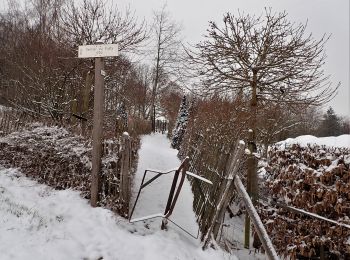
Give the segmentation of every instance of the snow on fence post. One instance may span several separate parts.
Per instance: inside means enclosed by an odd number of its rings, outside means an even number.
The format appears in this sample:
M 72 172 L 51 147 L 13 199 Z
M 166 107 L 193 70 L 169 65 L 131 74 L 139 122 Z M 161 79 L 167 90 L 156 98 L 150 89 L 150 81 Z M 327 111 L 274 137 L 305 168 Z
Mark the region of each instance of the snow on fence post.
M 128 214 L 129 209 L 130 193 L 130 180 L 131 150 L 131 142 L 129 134 L 125 131 L 122 136 L 121 158 L 121 163 L 120 184 L 120 195 L 121 209 L 121 213 L 125 215 L 126 217 Z
M 246 209 L 253 223 L 257 233 L 261 241 L 267 255 L 270 260 L 272 260 L 279 259 L 277 254 L 272 243 L 262 222 L 253 204 L 238 175 L 237 174 L 234 178 L 234 183 L 237 190 L 240 194 L 241 195 L 246 207 Z

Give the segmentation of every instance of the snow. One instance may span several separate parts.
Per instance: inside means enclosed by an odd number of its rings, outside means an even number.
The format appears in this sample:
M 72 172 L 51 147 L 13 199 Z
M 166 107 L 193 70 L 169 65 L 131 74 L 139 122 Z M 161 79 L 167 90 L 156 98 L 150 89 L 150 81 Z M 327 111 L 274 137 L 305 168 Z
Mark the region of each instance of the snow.
M 139 218 L 135 218 L 129 221 L 133 223 L 134 222 L 144 221 L 149 219 L 156 218 L 162 217 L 161 218 L 165 217 L 165 215 L 163 214 L 152 214 L 154 215 L 150 215 Z
M 181 163 L 177 156 L 178 150 L 170 148 L 170 142 L 163 134 L 156 133 L 151 135 L 143 136 L 141 140 L 141 148 L 139 151 L 139 158 L 138 167 L 135 175 L 133 187 L 133 198 L 136 198 L 144 173 L 146 169 L 159 169 L 156 171 L 166 172 L 170 169 L 177 169 Z M 138 218 L 149 215 L 158 214 L 164 214 L 165 209 L 170 189 L 175 172 L 173 171 L 163 175 L 147 186 L 142 191 L 134 212 L 133 218 Z M 196 218 L 192 208 L 193 206 L 193 196 L 189 182 L 185 179 L 183 186 L 172 216 L 169 218 L 173 221 L 184 228 L 196 237 L 198 231 L 198 226 L 196 222 Z M 155 229 L 159 229 L 161 223 L 160 219 L 152 219 L 147 221 L 147 225 Z M 148 172 L 144 182 L 154 177 L 157 173 Z M 170 222 L 168 226 L 173 226 Z M 179 175 L 178 183 L 181 176 Z
M 288 146 L 294 144 L 298 144 L 304 147 L 308 145 L 309 144 L 313 145 L 314 144 L 322 146 L 323 145 L 329 147 L 335 147 L 342 148 L 340 147 L 350 148 L 350 135 L 341 135 L 336 137 L 332 136 L 328 137 L 317 137 L 310 135 L 302 135 L 304 136 L 299 136 L 295 138 L 289 138 L 283 141 L 277 143 L 276 145 L 283 146 Z
M 350 153 L 349 155 L 345 155 L 344 158 L 345 165 L 346 164 L 350 164 Z
M 11 108 L 6 106 L 0 105 L 0 112 L 5 111 L 11 110 Z
M 19 170 L 0 168 L 0 251 L 2 260 L 13 259 L 103 259 L 143 259 L 147 260 L 176 259 L 184 260 L 189 259 L 238 259 L 234 256 L 229 255 L 219 250 L 210 249 L 203 251 L 199 242 L 169 223 L 168 231 L 160 231 L 160 219 L 154 219 L 154 225 L 149 227 L 141 222 L 132 224 L 106 209 L 90 207 L 88 201 L 80 197 L 79 192 L 71 190 L 55 190 L 24 177 Z M 139 156 L 140 163 L 135 178 L 134 192 L 138 187 L 139 175 L 149 166 L 161 169 L 173 168 L 179 165 L 176 155 L 176 150 L 167 148 L 171 143 L 163 136 L 157 134 L 142 137 L 142 144 Z M 193 225 L 194 215 L 191 209 L 192 197 L 188 182 L 185 181 L 182 194 L 174 211 L 174 221 L 180 221 L 181 217 Z M 158 193 L 150 200 L 144 201 L 145 205 L 156 205 L 157 210 L 162 208 L 157 204 L 163 196 L 166 189 L 161 186 L 153 186 Z M 161 182 L 168 181 L 165 177 Z
M 91 164 L 90 160 L 86 154 L 91 151 L 91 144 L 84 144 L 84 139 L 78 136 L 74 136 L 70 135 L 66 129 L 60 127 L 54 126 L 49 127 L 39 123 L 33 123 L 29 129 L 24 130 L 20 132 L 14 132 L 6 136 L 0 138 L 0 142 L 4 142 L 13 145 L 25 146 L 29 146 L 35 147 L 39 143 L 45 143 L 53 146 L 58 153 L 62 153 L 63 156 L 68 157 L 72 155 L 70 152 L 71 151 L 77 156 L 79 157 L 81 162 L 91 169 Z
M 296 208 L 291 206 L 287 206 L 292 209 L 294 209 L 293 210 L 309 216 L 311 216 L 318 219 L 324 220 L 324 221 L 332 223 L 350 229 L 350 225 L 345 224 L 337 221 L 326 218 L 314 213 L 306 211 L 302 209 Z
M 242 139 L 241 141 L 240 139 L 239 144 L 244 145 L 245 145 L 245 143 Z
M 158 116 L 160 117 L 156 117 L 156 121 L 157 120 L 165 122 L 168 120 L 163 116 Z
M 209 180 L 205 178 L 191 172 L 187 171 L 186 174 L 198 179 L 202 181 L 212 185 L 213 183 Z

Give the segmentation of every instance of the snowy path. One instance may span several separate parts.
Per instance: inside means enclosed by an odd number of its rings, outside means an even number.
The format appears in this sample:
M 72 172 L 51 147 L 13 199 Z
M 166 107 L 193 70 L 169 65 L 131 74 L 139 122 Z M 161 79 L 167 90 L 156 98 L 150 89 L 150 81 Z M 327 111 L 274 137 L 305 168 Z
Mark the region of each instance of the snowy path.
M 38 260 L 45 259 L 87 259 L 91 260 L 102 259 L 125 260 L 152 260 L 175 259 L 179 260 L 194 259 L 212 260 L 219 259 L 236 259 L 235 257 L 225 254 L 221 251 L 208 250 L 202 251 L 199 241 L 188 236 L 181 231 L 171 227 L 167 232 L 159 230 L 160 219 L 153 228 L 146 229 L 143 223 L 130 224 L 125 220 L 115 215 L 108 210 L 100 208 L 91 208 L 87 200 L 81 198 L 78 192 L 70 190 L 56 191 L 45 185 L 40 184 L 25 177 L 18 171 L 14 169 L 5 169 L 0 167 L 0 260 L 15 259 L 34 259 Z M 165 168 L 177 166 L 179 162 L 175 161 L 176 151 L 163 147 L 168 141 L 164 138 L 156 135 L 143 137 L 140 155 L 140 166 L 145 165 L 151 155 L 146 148 L 159 152 L 155 159 L 153 153 L 152 167 Z M 190 216 L 183 202 L 175 211 L 185 210 L 186 219 Z M 154 149 L 154 145 L 159 145 Z
M 141 148 L 139 151 L 139 157 L 138 168 L 134 178 L 133 193 L 133 200 L 136 198 L 145 170 L 150 169 L 161 171 L 166 171 L 172 169 L 178 168 L 181 163 L 177 156 L 178 151 L 174 149 L 170 148 L 170 143 L 166 136 L 158 133 L 150 135 L 143 136 L 141 140 Z M 163 175 L 142 190 L 139 200 L 135 209 L 133 218 L 137 218 L 158 213 L 163 214 L 165 209 L 166 204 L 171 185 L 173 180 L 174 172 L 168 173 L 170 174 Z M 189 183 L 186 178 L 172 216 L 169 218 L 195 236 L 197 235 L 198 227 L 192 207 L 193 203 L 193 197 Z M 151 229 L 159 229 L 161 220 L 158 218 L 146 221 L 148 225 Z M 145 182 L 157 174 L 155 173 L 147 173 L 145 180 Z M 173 228 L 183 235 L 184 233 L 177 228 Z M 170 222 L 168 226 L 173 226 Z

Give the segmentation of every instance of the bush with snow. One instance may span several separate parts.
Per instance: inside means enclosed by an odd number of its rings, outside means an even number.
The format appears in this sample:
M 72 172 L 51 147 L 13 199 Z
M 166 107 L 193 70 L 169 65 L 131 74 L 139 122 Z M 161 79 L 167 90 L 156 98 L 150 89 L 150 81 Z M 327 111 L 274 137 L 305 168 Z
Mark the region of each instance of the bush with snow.
M 276 207 L 269 204 L 263 204 L 260 208 L 260 213 L 276 247 L 281 255 L 293 257 L 319 257 L 322 246 L 327 256 L 342 259 L 350 258 L 349 242 L 350 236 L 350 147 L 346 143 L 350 139 L 348 135 L 336 137 L 317 138 L 310 136 L 303 136 L 281 142 L 270 149 L 268 163 L 265 167 L 265 175 L 267 179 L 265 185 L 265 193 L 261 196 L 266 196 L 278 203 Z M 341 224 L 335 224 L 286 209 L 281 205 L 288 205 L 328 219 Z M 336 146 L 348 146 L 346 149 Z

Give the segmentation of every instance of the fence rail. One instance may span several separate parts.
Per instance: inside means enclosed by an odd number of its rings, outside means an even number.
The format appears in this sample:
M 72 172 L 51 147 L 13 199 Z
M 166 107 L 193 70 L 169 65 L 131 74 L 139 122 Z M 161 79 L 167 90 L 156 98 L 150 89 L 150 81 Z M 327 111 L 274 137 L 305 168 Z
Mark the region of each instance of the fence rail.
M 0 110 L 0 136 L 3 136 L 13 132 L 18 131 L 26 126 L 26 124 L 30 123 L 34 121 L 34 117 L 33 117 L 27 113 L 17 111 L 10 109 L 6 110 Z

